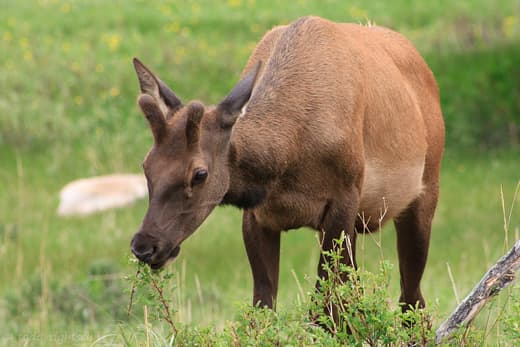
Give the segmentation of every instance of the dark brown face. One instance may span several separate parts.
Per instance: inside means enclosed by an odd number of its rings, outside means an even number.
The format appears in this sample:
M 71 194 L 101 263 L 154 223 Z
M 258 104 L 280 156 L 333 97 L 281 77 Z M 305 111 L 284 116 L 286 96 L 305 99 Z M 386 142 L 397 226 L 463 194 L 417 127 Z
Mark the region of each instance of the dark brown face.
M 167 261 L 176 257 L 180 250 L 180 244 L 199 227 L 227 192 L 229 185 L 229 170 L 227 164 L 227 156 L 232 128 L 242 108 L 248 100 L 258 71 L 258 67 L 248 74 L 218 106 L 206 108 L 199 102 L 191 102 L 185 107 L 173 92 L 141 63 L 134 58 L 134 65 L 140 82 L 141 92 L 138 102 L 150 125 L 154 138 L 154 143 L 143 164 L 143 168 L 148 182 L 149 200 L 149 207 L 140 228 L 131 241 L 131 249 L 135 256 L 155 269 L 162 267 Z

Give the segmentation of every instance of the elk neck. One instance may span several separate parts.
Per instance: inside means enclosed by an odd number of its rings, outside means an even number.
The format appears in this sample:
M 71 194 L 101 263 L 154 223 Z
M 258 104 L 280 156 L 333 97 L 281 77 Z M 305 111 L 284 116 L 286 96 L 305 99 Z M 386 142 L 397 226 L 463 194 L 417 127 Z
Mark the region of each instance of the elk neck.
M 271 171 L 263 163 L 265 159 L 258 157 L 254 151 L 247 150 L 250 144 L 245 144 L 242 137 L 232 136 L 228 154 L 228 164 L 230 176 L 229 188 L 221 203 L 224 205 L 232 205 L 242 209 L 248 209 L 253 208 L 259 205 L 266 199 L 269 185 L 275 178 Z

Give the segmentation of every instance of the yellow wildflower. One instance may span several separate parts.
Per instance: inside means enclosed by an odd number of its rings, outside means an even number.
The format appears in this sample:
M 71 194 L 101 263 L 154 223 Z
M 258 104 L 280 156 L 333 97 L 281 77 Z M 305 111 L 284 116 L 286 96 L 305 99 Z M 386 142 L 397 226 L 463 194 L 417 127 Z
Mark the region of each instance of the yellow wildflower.
M 33 55 L 31 51 L 27 50 L 28 51 L 25 51 L 23 56 L 25 61 L 33 61 Z
M 67 3 L 63 3 L 60 9 L 61 12 L 66 13 L 70 12 L 71 8 L 71 5 L 70 4 L 66 2 Z
M 12 34 L 8 31 L 5 31 L 3 34 L 3 40 L 6 42 L 11 42 L 12 38 Z
M 29 42 L 27 38 L 26 37 L 22 37 L 19 42 L 20 46 L 23 48 L 28 48 L 29 44 Z
M 166 5 L 161 5 L 159 9 L 161 13 L 168 16 L 172 14 L 172 11 L 170 7 Z
M 7 20 L 7 25 L 10 27 L 14 27 L 16 23 L 16 21 L 14 17 L 9 17 Z
M 368 18 L 368 12 L 359 7 L 355 6 L 351 6 L 349 9 L 349 13 L 352 18 L 357 19 L 364 19 Z
M 72 63 L 71 63 L 70 67 L 71 71 L 76 72 L 76 73 L 80 71 L 81 69 L 81 67 L 79 63 L 78 62 L 74 62 Z
M 239 7 L 241 4 L 241 0 L 228 0 L 227 2 L 229 7 Z
M 79 96 L 75 96 L 74 99 L 74 103 L 79 106 L 80 105 L 82 105 L 84 100 L 82 96 L 78 95 Z
M 112 97 L 115 97 L 119 95 L 120 93 L 120 92 L 119 88 L 115 87 L 112 87 L 109 92 Z
M 198 48 L 202 51 L 206 51 L 209 47 L 208 42 L 203 39 L 199 41 L 198 42 Z
M 185 47 L 178 47 L 176 54 L 178 56 L 182 58 L 186 57 L 187 55 L 187 51 Z
M 513 36 L 516 26 L 517 28 L 518 22 L 518 17 L 514 16 L 509 16 L 505 17 L 502 23 L 502 30 L 505 36 L 509 38 Z
M 175 33 L 179 32 L 180 28 L 180 24 L 178 22 L 174 22 L 169 24 L 164 25 L 163 30 L 168 33 L 171 32 Z
M 106 36 L 105 42 L 106 42 L 110 50 L 113 51 L 117 50 L 120 44 L 121 40 L 121 38 L 119 34 L 114 34 Z

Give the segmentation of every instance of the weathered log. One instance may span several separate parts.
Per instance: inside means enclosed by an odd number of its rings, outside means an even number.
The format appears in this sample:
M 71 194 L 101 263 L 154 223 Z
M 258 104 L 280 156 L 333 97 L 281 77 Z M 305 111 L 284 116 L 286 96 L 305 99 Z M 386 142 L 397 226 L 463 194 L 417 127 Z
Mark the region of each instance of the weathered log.
M 449 337 L 457 329 L 465 324 L 470 324 L 486 303 L 514 280 L 516 271 L 520 268 L 520 240 L 515 243 L 511 250 L 505 255 L 492 267 L 487 272 L 466 298 L 462 301 L 450 316 L 440 326 L 436 332 L 436 344 L 440 344 Z

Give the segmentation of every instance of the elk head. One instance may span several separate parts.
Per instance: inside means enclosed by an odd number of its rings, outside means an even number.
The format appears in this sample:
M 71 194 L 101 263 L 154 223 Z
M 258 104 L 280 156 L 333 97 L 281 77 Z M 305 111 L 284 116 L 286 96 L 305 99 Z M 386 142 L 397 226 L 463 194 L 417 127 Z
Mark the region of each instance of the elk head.
M 207 107 L 197 101 L 193 101 L 184 106 L 173 91 L 138 60 L 134 59 L 134 65 L 140 85 L 141 94 L 138 99 L 138 103 L 150 126 L 154 141 L 152 147 L 143 163 L 144 172 L 147 180 L 149 196 L 149 206 L 141 226 L 131 241 L 131 249 L 135 256 L 155 269 L 162 267 L 168 260 L 176 257 L 180 249 L 180 244 L 198 228 L 228 191 L 230 179 L 230 174 L 227 159 L 232 128 L 242 109 L 250 98 L 260 64 L 251 70 L 234 88 L 219 105 Z

